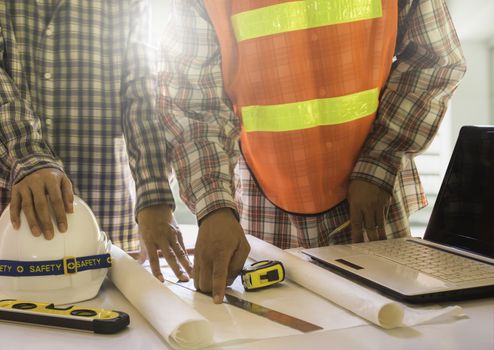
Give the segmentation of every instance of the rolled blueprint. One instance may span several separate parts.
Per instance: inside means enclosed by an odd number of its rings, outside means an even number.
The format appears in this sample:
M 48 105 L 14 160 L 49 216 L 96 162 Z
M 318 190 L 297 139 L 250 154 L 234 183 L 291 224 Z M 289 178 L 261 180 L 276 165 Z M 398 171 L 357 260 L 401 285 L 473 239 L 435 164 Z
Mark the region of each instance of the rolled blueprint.
M 251 247 L 249 257 L 256 261 L 268 259 L 281 261 L 284 265 L 287 278 L 313 292 L 367 320 L 381 327 L 388 329 L 407 326 L 412 326 L 445 317 L 454 317 L 463 315 L 463 309 L 457 305 L 444 308 L 412 308 L 387 298 L 375 292 L 311 263 L 296 255 L 278 248 L 251 235 L 246 235 Z
M 185 303 L 136 261 L 118 247 L 113 245 L 111 250 L 112 262 L 110 273 L 110 278 L 115 285 L 128 300 L 170 345 L 176 348 L 185 349 L 197 349 L 205 347 L 213 343 L 213 328 L 209 321 Z

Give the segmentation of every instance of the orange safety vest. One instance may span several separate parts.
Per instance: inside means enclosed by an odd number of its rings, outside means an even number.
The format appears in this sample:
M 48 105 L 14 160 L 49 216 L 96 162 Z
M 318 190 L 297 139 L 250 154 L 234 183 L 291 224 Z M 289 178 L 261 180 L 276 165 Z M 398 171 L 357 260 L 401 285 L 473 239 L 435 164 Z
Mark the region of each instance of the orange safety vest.
M 241 149 L 252 174 L 266 197 L 278 207 L 289 212 L 301 214 L 317 214 L 328 210 L 346 198 L 349 178 L 360 151 L 373 125 L 379 102 L 379 94 L 388 77 L 394 55 L 397 32 L 397 0 L 301 0 L 297 1 L 277 0 L 205 0 L 205 5 L 216 32 L 221 47 L 223 76 L 225 89 L 234 106 L 234 111 L 242 120 L 240 141 Z

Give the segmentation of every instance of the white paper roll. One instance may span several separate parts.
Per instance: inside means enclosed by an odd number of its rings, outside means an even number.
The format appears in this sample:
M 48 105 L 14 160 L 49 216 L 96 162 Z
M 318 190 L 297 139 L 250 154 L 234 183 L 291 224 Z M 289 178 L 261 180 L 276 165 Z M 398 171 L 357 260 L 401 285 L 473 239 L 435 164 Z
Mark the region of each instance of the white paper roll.
M 171 291 L 131 257 L 116 246 L 112 246 L 111 254 L 112 258 L 112 266 L 110 270 L 110 278 L 117 288 L 169 344 L 176 348 L 187 349 L 200 349 L 213 343 L 213 328 L 210 322 L 186 304 Z
M 256 261 L 268 259 L 281 261 L 285 267 L 287 278 L 321 296 L 373 323 L 387 329 L 405 326 L 412 326 L 444 317 L 463 316 L 463 309 L 458 306 L 434 309 L 413 309 L 402 304 L 391 300 L 367 288 L 361 286 L 292 254 L 250 235 L 246 235 L 251 247 L 250 257 Z

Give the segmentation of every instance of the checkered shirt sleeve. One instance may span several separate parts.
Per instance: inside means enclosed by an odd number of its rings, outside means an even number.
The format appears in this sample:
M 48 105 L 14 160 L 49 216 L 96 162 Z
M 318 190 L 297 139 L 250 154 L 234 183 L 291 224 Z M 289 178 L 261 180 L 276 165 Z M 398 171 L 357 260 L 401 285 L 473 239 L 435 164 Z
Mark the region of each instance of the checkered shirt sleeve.
M 127 145 L 130 166 L 136 185 L 136 213 L 143 208 L 159 204 L 168 204 L 174 207 L 173 196 L 168 184 L 168 177 L 171 170 L 166 162 L 166 147 L 163 121 L 159 118 L 156 108 L 156 54 L 155 49 L 150 47 L 149 28 L 150 22 L 145 20 L 150 18 L 148 2 L 143 1 L 134 1 L 131 5 L 131 29 L 125 56 L 122 91 L 123 109 L 123 129 Z
M 381 94 L 379 108 L 375 122 L 354 169 L 351 177 L 367 180 L 392 193 L 398 173 L 411 158 L 424 151 L 434 138 L 450 98 L 466 71 L 465 62 L 458 38 L 444 0 L 410 0 L 399 13 L 399 39 L 397 43 L 396 58 L 386 85 Z
M 219 208 L 228 207 L 236 210 L 234 199 L 234 169 L 239 155 L 238 142 L 240 126 L 238 118 L 233 114 L 231 104 L 223 89 L 219 50 L 215 32 L 206 14 L 202 1 L 177 0 L 171 4 L 172 12 L 161 42 L 161 51 L 158 72 L 159 92 L 158 101 L 160 113 L 166 125 L 167 141 L 171 148 L 172 163 L 179 183 L 181 197 L 200 221 L 207 214 Z
M 55 156 L 49 147 L 44 141 L 41 134 L 41 125 L 31 106 L 30 96 L 24 88 L 19 89 L 14 80 L 21 81 L 23 72 L 19 57 L 14 53 L 8 53 L 14 55 L 9 75 L 5 69 L 8 63 L 5 59 L 7 53 L 6 48 L 12 45 L 11 38 L 3 36 L 2 24 L 0 26 L 0 171 L 0 187 L 10 187 L 17 181 L 30 173 L 45 167 L 51 167 L 62 170 L 62 164 Z M 7 18 L 5 3 L 3 1 L 0 5 L 0 17 Z M 6 168 L 11 170 L 6 172 Z

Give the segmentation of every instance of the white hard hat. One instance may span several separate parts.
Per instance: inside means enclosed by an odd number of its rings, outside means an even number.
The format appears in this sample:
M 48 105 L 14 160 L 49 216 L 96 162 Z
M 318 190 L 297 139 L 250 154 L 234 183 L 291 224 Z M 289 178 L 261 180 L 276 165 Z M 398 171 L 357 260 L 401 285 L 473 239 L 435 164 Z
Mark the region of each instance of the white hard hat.
M 96 296 L 111 264 L 110 251 L 111 243 L 104 233 L 100 231 L 96 220 L 89 206 L 79 198 L 74 197 L 74 210 L 73 214 L 67 214 L 68 228 L 65 233 L 59 233 L 54 222 L 55 235 L 53 239 L 47 241 L 43 236 L 37 237 L 32 235 L 25 216 L 21 211 L 21 227 L 16 231 L 11 224 L 9 207 L 7 207 L 0 217 L 0 297 L 61 304 L 74 303 L 92 298 Z

